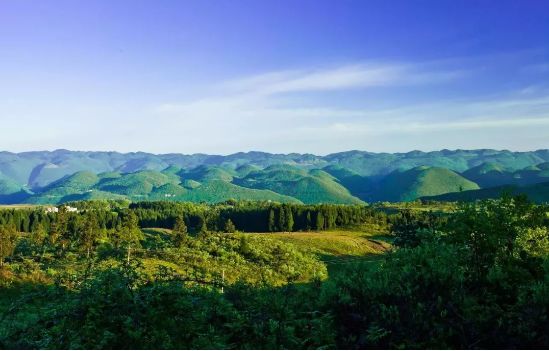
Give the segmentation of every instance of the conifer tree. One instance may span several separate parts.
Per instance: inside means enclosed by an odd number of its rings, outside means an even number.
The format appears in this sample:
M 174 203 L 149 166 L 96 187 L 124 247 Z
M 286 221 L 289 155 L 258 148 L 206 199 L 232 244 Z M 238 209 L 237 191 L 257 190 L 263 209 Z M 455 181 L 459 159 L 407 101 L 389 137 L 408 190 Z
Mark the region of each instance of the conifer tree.
M 231 220 L 232 219 L 228 219 L 225 224 L 225 228 L 224 228 L 226 233 L 234 233 L 236 230 L 236 228 L 234 224 Z
M 129 212 L 122 218 L 122 224 L 120 232 L 120 238 L 122 242 L 126 247 L 127 251 L 127 262 L 129 263 L 132 248 L 138 245 L 143 236 L 143 235 L 138 225 L 138 219 L 134 212 Z
M 294 220 L 292 211 L 291 207 L 288 206 L 286 209 L 286 231 L 291 232 L 292 232 L 294 225 Z
M 285 230 L 287 223 L 286 212 L 284 206 L 281 206 L 279 212 L 279 220 L 278 227 L 281 231 L 285 231 Z
M 90 253 L 94 248 L 98 238 L 99 238 L 101 232 L 97 218 L 94 213 L 87 213 L 84 217 L 80 230 L 80 243 L 82 248 L 86 253 L 86 257 L 88 258 L 90 257 Z
M 269 212 L 268 223 L 268 231 L 270 232 L 274 232 L 276 231 L 275 214 L 273 209 L 271 208 Z
M 181 216 L 176 219 L 176 221 L 173 230 L 173 241 L 175 246 L 177 247 L 181 247 L 186 242 L 188 233 L 187 227 L 184 220 L 182 216 Z
M 318 211 L 317 213 L 316 220 L 316 229 L 319 230 L 323 230 L 324 228 L 324 217 L 322 213 L 323 212 Z

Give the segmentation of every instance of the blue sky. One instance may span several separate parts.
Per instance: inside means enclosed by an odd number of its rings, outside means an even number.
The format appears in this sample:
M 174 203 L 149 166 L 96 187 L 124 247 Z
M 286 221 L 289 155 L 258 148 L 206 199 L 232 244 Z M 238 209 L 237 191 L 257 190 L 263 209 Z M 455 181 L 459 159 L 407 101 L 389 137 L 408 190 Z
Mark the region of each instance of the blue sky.
M 227 154 L 240 151 L 299 152 L 322 154 L 346 150 L 393 151 L 482 148 L 529 150 L 549 147 L 549 0 L 444 1 L 303 0 L 253 1 L 166 1 L 52 1 L 0 0 L 0 149 L 14 151 L 55 149 L 100 150 Z

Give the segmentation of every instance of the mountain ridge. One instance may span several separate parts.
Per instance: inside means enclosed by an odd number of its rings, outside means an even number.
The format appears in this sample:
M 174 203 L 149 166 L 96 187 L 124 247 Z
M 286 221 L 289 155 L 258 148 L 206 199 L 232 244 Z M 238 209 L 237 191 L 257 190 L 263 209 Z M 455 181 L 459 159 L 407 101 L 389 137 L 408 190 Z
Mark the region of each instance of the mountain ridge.
M 11 197 L 31 201 L 44 202 L 48 199 L 59 201 L 68 196 L 128 197 L 132 200 L 160 198 L 164 195 L 171 200 L 190 198 L 194 201 L 221 201 L 235 192 L 234 197 L 241 199 L 261 199 L 260 193 L 267 200 L 297 201 L 305 203 L 361 203 L 373 201 L 407 201 L 426 196 L 436 196 L 461 190 L 472 190 L 510 184 L 521 186 L 549 181 L 549 149 L 530 151 L 516 151 L 488 149 L 464 150 L 413 151 L 396 153 L 379 153 L 356 150 L 344 151 L 321 156 L 308 153 L 271 153 L 258 151 L 240 152 L 227 155 L 189 154 L 156 154 L 141 152 L 72 151 L 60 149 L 52 151 L 34 151 L 18 153 L 0 152 L 0 172 L 4 186 L 0 188 L 0 202 L 11 202 Z M 70 185 L 62 181 L 76 174 L 83 178 Z M 220 197 L 205 193 L 205 189 L 219 191 Z M 85 185 L 85 179 L 92 183 L 98 177 L 97 184 Z M 214 185 L 206 186 L 212 180 Z M 415 173 L 409 170 L 421 170 Z

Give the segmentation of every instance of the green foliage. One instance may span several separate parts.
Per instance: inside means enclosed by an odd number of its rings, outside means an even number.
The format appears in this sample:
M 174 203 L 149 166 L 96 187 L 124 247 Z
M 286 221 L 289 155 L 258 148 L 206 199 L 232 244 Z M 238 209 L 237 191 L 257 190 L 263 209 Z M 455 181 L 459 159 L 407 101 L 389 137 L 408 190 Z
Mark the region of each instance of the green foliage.
M 4 260 L 13 254 L 16 246 L 17 234 L 16 229 L 14 225 L 0 225 L 0 267 L 4 267 Z
M 26 228 L 16 241 L 41 243 L 44 229 L 50 228 L 46 242 L 57 242 L 51 250 L 58 248 L 60 242 L 48 239 L 55 234 L 68 240 L 64 254 L 39 258 L 30 250 L 17 248 L 0 272 L 0 348 L 78 349 L 82 348 L 239 349 L 263 348 L 276 349 L 439 349 L 548 348 L 547 323 L 549 316 L 549 207 L 530 203 L 525 197 L 505 197 L 501 199 L 460 205 L 454 213 L 418 211 L 397 207 L 398 213 L 389 215 L 363 206 L 303 205 L 228 202 L 213 206 L 196 204 L 152 203 L 133 204 L 128 208 L 108 208 L 93 203 L 86 212 L 49 214 L 35 210 L 0 210 L 0 228 L 11 227 L 10 233 Z M 287 229 L 290 213 L 299 229 L 314 222 L 326 229 L 359 222 L 367 229 L 390 223 L 400 247 L 375 260 L 360 256 L 329 276 L 319 257 L 336 251 L 335 244 L 327 242 L 335 232 L 258 234 L 231 234 L 215 232 L 230 223 L 239 228 L 260 224 L 264 228 L 270 228 L 271 212 L 278 227 Z M 86 260 L 78 254 L 88 216 L 95 217 L 99 226 L 110 234 L 98 241 L 97 254 Z M 389 245 L 380 245 L 378 236 L 353 233 L 340 242 L 341 246 L 355 247 L 362 241 L 385 252 Z M 210 229 L 206 235 L 187 235 L 185 245 L 172 245 L 176 232 L 183 233 L 187 223 L 194 234 Z M 143 238 L 140 228 L 144 223 L 165 223 L 175 230 L 146 228 Z M 122 259 L 116 249 L 133 246 L 132 259 Z M 370 253 L 364 249 L 357 249 L 356 255 Z
M 526 252 L 526 254 L 536 257 L 541 257 L 541 258 L 549 256 L 549 232 L 547 227 L 539 227 L 535 228 L 531 228 L 521 229 L 521 231 L 516 238 L 516 243 L 518 250 L 522 250 Z
M 413 249 L 402 249 L 388 256 L 381 269 L 365 264 L 359 264 L 338 275 L 328 290 L 327 303 L 335 318 L 334 325 L 336 329 L 338 347 L 345 349 L 393 349 L 402 348 L 406 349 L 461 348 L 453 343 L 455 338 L 459 339 L 459 326 L 461 322 L 459 312 L 452 310 L 452 304 L 463 300 L 462 289 L 465 273 L 460 261 L 459 249 L 452 245 L 425 244 Z
M 225 224 L 224 229 L 226 233 L 233 233 L 237 230 L 236 229 L 233 223 L 230 219 L 228 219 Z
M 140 242 L 143 238 L 143 235 L 139 227 L 138 222 L 138 218 L 134 213 L 130 211 L 125 214 L 122 218 L 122 222 L 121 227 L 118 233 L 119 239 L 122 245 L 126 247 L 127 253 L 127 262 L 129 263 L 131 256 L 131 252 L 132 248 L 138 246 Z
M 420 244 L 420 243 L 424 237 L 434 234 L 436 229 L 441 227 L 442 223 L 444 223 L 444 218 L 432 212 L 415 212 L 408 209 L 404 209 L 397 214 L 396 218 L 392 219 L 392 233 L 395 237 L 394 242 L 395 245 L 401 247 L 414 247 Z
M 182 216 L 178 216 L 176 220 L 172 233 L 174 246 L 177 247 L 181 247 L 187 242 L 188 236 L 187 227 L 185 223 L 184 219 Z
M 91 253 L 95 246 L 101 234 L 100 231 L 98 220 L 95 214 L 91 212 L 87 212 L 81 221 L 80 228 L 79 227 L 80 236 L 79 240 L 82 248 L 86 253 L 86 255 L 89 259 Z

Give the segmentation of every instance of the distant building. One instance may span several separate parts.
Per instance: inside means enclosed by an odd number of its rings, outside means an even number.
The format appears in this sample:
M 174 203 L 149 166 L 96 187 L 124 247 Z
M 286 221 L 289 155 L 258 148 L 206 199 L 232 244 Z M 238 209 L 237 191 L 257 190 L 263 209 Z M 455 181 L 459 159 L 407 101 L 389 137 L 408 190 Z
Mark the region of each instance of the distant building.
M 53 207 L 46 207 L 45 210 L 46 213 L 57 213 L 59 212 L 59 208 L 57 207 L 51 206 Z M 74 207 L 68 206 L 64 206 L 67 212 L 78 212 L 78 209 Z

